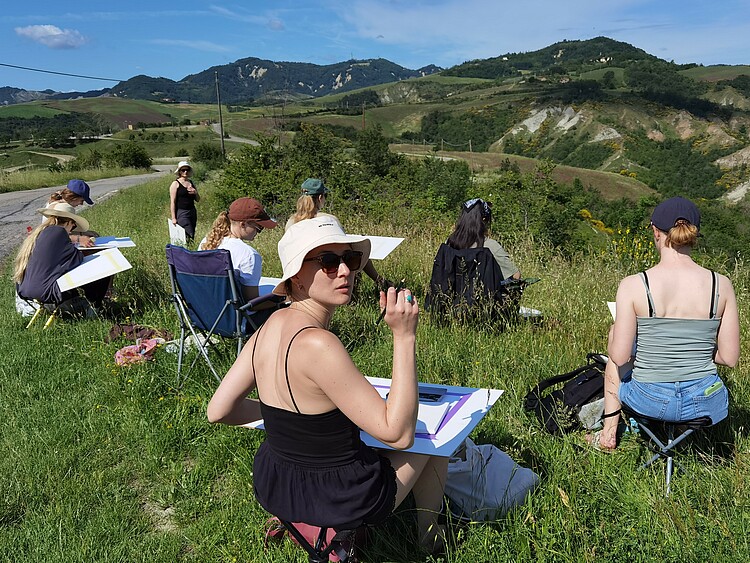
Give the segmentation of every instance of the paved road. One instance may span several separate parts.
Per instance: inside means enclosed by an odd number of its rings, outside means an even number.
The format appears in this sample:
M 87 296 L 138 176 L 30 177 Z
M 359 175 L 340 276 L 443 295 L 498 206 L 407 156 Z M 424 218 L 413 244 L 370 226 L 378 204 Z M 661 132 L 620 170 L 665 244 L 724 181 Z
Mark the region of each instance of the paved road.
M 255 140 L 229 135 L 225 129 L 225 134 L 228 135 L 225 140 L 258 146 L 259 142 Z M 217 135 L 220 135 L 221 129 L 220 124 L 214 122 L 211 126 L 214 131 Z
M 36 213 L 36 209 L 44 207 L 51 193 L 65 186 L 58 186 L 32 190 L 11 192 L 0 194 L 0 247 L 0 260 L 4 260 L 9 254 L 13 253 L 26 235 L 28 226 L 37 226 L 40 222 L 41 216 Z M 146 174 L 97 180 L 88 183 L 91 188 L 91 197 L 95 202 L 104 200 L 123 189 L 150 181 L 161 176 L 171 173 L 174 165 L 162 165 L 158 164 L 151 167 L 158 171 Z M 85 215 L 85 205 L 82 214 Z

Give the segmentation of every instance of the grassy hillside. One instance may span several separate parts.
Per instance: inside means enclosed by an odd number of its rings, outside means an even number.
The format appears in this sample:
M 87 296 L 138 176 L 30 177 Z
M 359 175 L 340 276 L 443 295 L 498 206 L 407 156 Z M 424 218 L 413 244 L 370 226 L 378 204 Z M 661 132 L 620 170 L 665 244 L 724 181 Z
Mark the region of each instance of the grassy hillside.
M 716 82 L 722 80 L 731 80 L 742 74 L 750 75 L 750 65 L 710 65 L 708 66 L 698 66 L 688 69 L 680 71 L 680 73 L 695 80 L 710 82 Z
M 266 514 L 254 499 L 252 460 L 263 437 L 261 432 L 207 424 L 204 410 L 217 384 L 201 363 L 182 390 L 175 390 L 176 356 L 160 347 L 153 362 L 131 367 L 117 367 L 112 357 L 128 341 L 106 341 L 113 320 L 93 320 L 24 330 L 25 321 L 14 314 L 8 270 L 0 287 L 3 359 L 0 369 L 1 404 L 0 463 L 0 561 L 148 561 L 305 562 L 308 557 L 289 542 L 264 548 Z M 731 395 L 729 418 L 698 440 L 680 457 L 687 473 L 674 476 L 671 498 L 663 497 L 663 465 L 640 472 L 637 467 L 648 455 L 640 439 L 629 433 L 616 453 L 609 455 L 586 448 L 581 432 L 559 438 L 547 434 L 521 407 L 523 395 L 541 379 L 579 366 L 589 351 L 604 351 L 610 318 L 604 301 L 613 298 L 619 278 L 634 272 L 636 265 L 611 253 L 566 258 L 522 235 L 496 233 L 525 274 L 543 278 L 526 292 L 522 303 L 543 310 L 546 322 L 497 333 L 435 324 L 422 312 L 418 334 L 418 375 L 423 382 L 504 388 L 504 394 L 471 436 L 478 442 L 495 444 L 541 475 L 540 485 L 525 505 L 494 522 L 470 524 L 457 530 L 457 542 L 443 561 L 454 563 L 482 561 L 661 561 L 745 563 L 750 556 L 747 510 L 750 500 L 750 439 L 750 375 L 746 361 L 733 370 L 722 371 Z M 115 295 L 124 308 L 118 320 L 178 331 L 178 326 L 169 297 L 164 251 L 168 199 L 162 180 L 129 190 L 85 212 L 100 233 L 131 236 L 138 247 L 124 250 L 133 268 L 115 278 Z M 377 268 L 391 279 L 405 278 L 422 300 L 435 250 L 450 228 L 449 221 L 383 225 L 355 213 L 345 218 L 349 231 L 402 236 L 407 240 Z M 391 368 L 391 339 L 385 325 L 374 326 L 378 313 L 369 279 L 362 279 L 356 302 L 336 312 L 332 328 L 349 348 L 356 364 L 369 375 L 387 375 Z M 374 532 L 362 561 L 433 561 L 416 551 L 412 511 L 407 508 Z M 743 357 L 749 353 L 750 279 L 743 263 L 727 273 L 723 264 L 704 257 L 706 263 L 731 276 L 739 299 Z M 265 275 L 281 274 L 275 250 L 282 229 L 265 230 L 253 244 L 263 254 Z M 203 183 L 197 233 L 205 233 L 218 210 L 210 183 Z M 232 364 L 231 344 L 216 359 L 220 372 Z M 333 197 L 330 212 L 339 211 Z
M 559 165 L 555 167 L 552 176 L 555 182 L 563 184 L 571 184 L 575 179 L 579 179 L 584 186 L 591 186 L 597 189 L 605 200 L 624 198 L 636 201 L 642 197 L 654 195 L 655 191 L 636 179 L 617 174 Z M 473 171 L 494 170 L 500 168 L 506 160 L 518 166 L 522 173 L 528 173 L 537 169 L 540 163 L 538 159 L 529 158 L 511 154 L 499 153 L 472 153 L 464 151 L 434 151 L 430 148 L 422 145 L 395 144 L 390 146 L 391 150 L 408 155 L 427 155 L 445 159 L 455 158 L 467 161 Z

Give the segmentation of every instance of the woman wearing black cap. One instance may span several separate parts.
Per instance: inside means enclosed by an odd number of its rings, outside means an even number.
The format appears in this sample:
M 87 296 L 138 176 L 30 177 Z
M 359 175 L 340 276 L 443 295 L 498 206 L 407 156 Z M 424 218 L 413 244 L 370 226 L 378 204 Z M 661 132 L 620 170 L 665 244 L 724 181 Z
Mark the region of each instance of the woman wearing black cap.
M 605 375 L 605 398 L 604 429 L 593 438 L 602 449 L 616 448 L 616 434 L 621 404 L 625 403 L 636 412 L 655 419 L 678 422 L 706 416 L 715 424 L 727 416 L 728 392 L 717 372 L 716 363 L 733 367 L 739 359 L 739 322 L 735 294 L 729 278 L 697 265 L 691 258 L 691 251 L 698 241 L 701 215 L 694 203 L 684 198 L 676 197 L 662 202 L 653 212 L 650 226 L 660 258 L 659 263 L 645 272 L 625 278 L 618 287 L 615 323 L 611 331 L 608 351 L 610 360 Z

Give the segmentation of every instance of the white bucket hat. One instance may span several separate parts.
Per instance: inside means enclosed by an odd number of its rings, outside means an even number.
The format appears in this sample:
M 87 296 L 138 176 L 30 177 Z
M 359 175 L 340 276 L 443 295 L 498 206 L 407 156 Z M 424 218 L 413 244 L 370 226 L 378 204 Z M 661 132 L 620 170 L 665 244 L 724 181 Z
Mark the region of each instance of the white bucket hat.
M 89 222 L 84 218 L 79 215 L 75 214 L 75 210 L 72 206 L 65 202 L 58 202 L 46 208 L 37 209 L 37 212 L 40 213 L 46 217 L 57 216 L 73 220 L 77 224 L 75 231 L 80 232 L 85 232 L 89 230 Z
M 300 221 L 290 226 L 278 243 L 278 251 L 283 270 L 283 275 L 279 284 L 274 288 L 273 293 L 279 295 L 286 295 L 285 281 L 295 276 L 300 270 L 305 257 L 313 250 L 323 245 L 342 243 L 351 245 L 352 249 L 363 253 L 360 269 L 361 270 L 369 259 L 371 247 L 371 241 L 363 236 L 347 235 L 336 218 L 330 215 L 324 215 Z
M 181 169 L 186 167 L 192 170 L 192 168 L 191 164 L 187 161 L 180 161 L 177 166 L 177 167 L 174 172 L 176 175 L 180 170 Z

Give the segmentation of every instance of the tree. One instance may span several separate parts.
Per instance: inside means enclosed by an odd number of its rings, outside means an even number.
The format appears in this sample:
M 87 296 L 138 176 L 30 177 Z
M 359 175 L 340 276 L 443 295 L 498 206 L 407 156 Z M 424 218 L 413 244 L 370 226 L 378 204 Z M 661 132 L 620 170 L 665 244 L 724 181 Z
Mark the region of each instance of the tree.
M 363 166 L 364 170 L 367 174 L 381 177 L 386 175 L 390 169 L 398 160 L 398 156 L 390 152 L 388 142 L 383 133 L 381 125 L 377 124 L 366 128 L 359 133 L 355 147 L 358 162 Z

